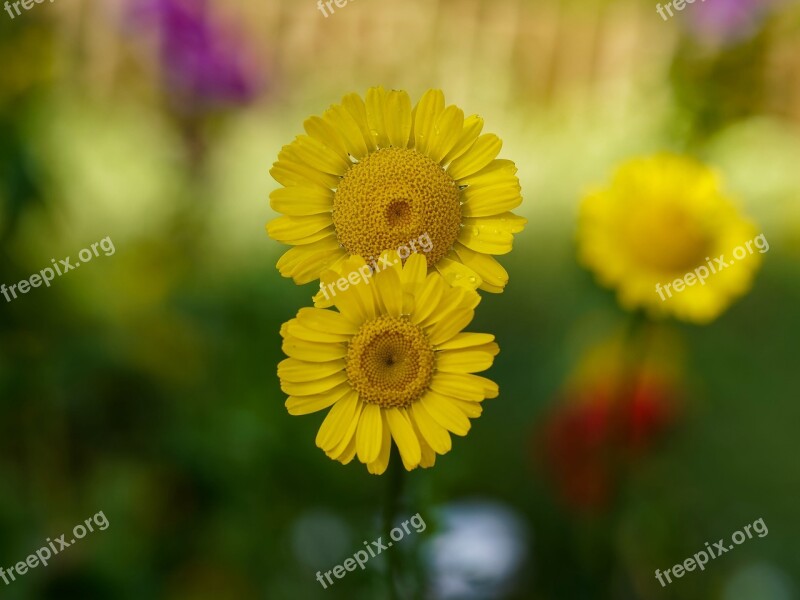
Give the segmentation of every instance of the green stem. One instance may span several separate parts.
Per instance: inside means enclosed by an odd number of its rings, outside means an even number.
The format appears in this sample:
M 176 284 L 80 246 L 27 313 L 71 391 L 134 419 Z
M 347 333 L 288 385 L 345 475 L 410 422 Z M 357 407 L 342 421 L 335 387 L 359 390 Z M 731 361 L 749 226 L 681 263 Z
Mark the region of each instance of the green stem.
M 387 537 L 394 525 L 395 519 L 400 505 L 403 492 L 404 470 L 399 452 L 393 446 L 389 464 L 387 476 L 388 480 L 387 493 L 384 506 L 383 525 L 383 535 Z M 388 592 L 388 597 L 392 600 L 399 600 L 397 581 L 400 570 L 400 564 L 401 554 L 399 549 L 393 548 L 387 552 L 387 568 L 386 573 Z

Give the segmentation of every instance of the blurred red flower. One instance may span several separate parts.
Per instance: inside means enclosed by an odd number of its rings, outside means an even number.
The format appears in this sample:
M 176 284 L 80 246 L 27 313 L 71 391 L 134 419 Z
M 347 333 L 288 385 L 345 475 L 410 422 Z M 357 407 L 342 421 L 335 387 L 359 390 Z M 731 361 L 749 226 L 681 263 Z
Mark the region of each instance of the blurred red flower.
M 605 347 L 606 354 L 599 361 L 591 357 L 589 373 L 584 372 L 577 382 L 560 394 L 560 398 L 547 414 L 536 436 L 536 458 L 561 502 L 573 510 L 591 513 L 602 512 L 610 507 L 627 472 L 654 447 L 677 420 L 681 393 L 673 373 L 646 364 L 625 374 L 625 365 L 618 353 Z M 599 373 L 597 368 L 616 362 L 614 367 Z

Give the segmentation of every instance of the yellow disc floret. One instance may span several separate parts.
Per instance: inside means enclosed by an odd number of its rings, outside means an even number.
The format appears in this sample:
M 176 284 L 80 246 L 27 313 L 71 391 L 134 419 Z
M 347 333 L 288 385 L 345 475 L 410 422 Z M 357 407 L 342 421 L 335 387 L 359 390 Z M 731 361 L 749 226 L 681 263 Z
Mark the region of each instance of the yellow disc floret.
M 711 236 L 706 229 L 706 224 L 688 209 L 675 202 L 667 199 L 648 203 L 638 203 L 631 205 L 626 227 L 622 226 L 626 235 L 620 240 L 629 247 L 632 254 L 639 257 L 640 261 L 658 271 L 673 272 L 682 274 L 706 262 L 705 258 L 713 249 Z
M 365 323 L 349 342 L 346 363 L 346 372 L 351 385 L 356 389 L 362 401 L 385 408 L 409 406 L 421 397 L 428 388 L 434 371 L 435 361 L 433 349 L 422 329 L 403 318 L 393 317 L 380 317 Z
M 395 250 L 424 234 L 431 236 L 432 248 L 426 255 L 428 266 L 433 266 L 448 253 L 459 235 L 461 221 L 460 190 L 456 183 L 439 164 L 413 149 L 384 147 L 348 169 L 335 192 L 332 216 L 339 243 L 351 254 L 367 257 L 378 257 L 383 250 Z

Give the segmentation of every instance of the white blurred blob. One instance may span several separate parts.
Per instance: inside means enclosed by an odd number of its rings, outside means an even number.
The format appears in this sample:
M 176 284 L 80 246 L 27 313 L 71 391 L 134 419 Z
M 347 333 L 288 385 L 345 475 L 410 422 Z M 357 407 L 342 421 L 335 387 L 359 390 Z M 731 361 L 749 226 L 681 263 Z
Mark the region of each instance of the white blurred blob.
M 740 569 L 726 582 L 722 596 L 723 600 L 791 600 L 795 597 L 792 584 L 788 576 L 776 567 L 763 563 L 748 565 Z
M 315 570 L 329 569 L 353 553 L 354 543 L 350 529 L 344 520 L 333 512 L 326 510 L 314 510 L 303 513 L 293 524 L 290 532 L 292 549 L 297 560 L 301 563 Z
M 437 512 L 437 532 L 424 549 L 430 569 L 431 596 L 441 600 L 487 600 L 506 597 L 513 588 L 527 553 L 527 528 L 521 517 L 505 505 L 489 501 L 469 501 L 446 505 Z

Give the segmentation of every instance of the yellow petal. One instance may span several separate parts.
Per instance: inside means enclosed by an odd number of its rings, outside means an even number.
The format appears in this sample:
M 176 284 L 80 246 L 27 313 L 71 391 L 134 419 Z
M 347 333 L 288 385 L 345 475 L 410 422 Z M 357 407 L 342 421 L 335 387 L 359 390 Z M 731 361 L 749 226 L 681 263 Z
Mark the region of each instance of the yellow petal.
M 477 188 L 500 184 L 510 186 L 520 183 L 516 175 L 518 170 L 514 162 L 506 159 L 495 159 L 479 171 L 464 177 L 458 183 L 462 186 L 469 186 Z
M 383 432 L 381 409 L 378 405 L 372 404 L 366 404 L 363 410 L 360 418 L 356 435 L 357 450 L 357 454 L 360 461 L 366 464 L 376 460 L 380 452 Z
M 444 277 L 448 285 L 462 287 L 472 290 L 476 289 L 482 281 L 478 275 L 471 269 L 460 262 L 443 256 L 435 265 L 436 270 Z
M 425 440 L 416 422 L 415 418 L 409 409 L 406 416 L 408 416 L 420 445 L 421 455 L 419 466 L 423 468 L 429 468 L 435 466 L 436 453 Z M 449 435 L 445 430 L 445 435 L 447 435 L 449 440 Z
M 383 474 L 388 466 L 390 458 L 391 444 L 391 439 L 389 427 L 385 415 L 381 410 L 382 435 L 378 457 L 373 461 L 367 464 L 368 473 L 378 475 Z
M 393 438 L 399 450 L 403 462 L 406 469 L 410 471 L 418 466 L 421 459 L 421 451 L 419 442 L 411 424 L 407 417 L 404 409 L 394 408 L 385 411 L 386 418 Z
M 374 276 L 362 282 L 360 278 L 351 280 L 337 272 L 329 271 L 322 274 L 321 279 L 331 300 L 341 313 L 349 320 L 360 324 L 374 317 L 375 309 L 371 288 L 374 284 Z M 351 255 L 340 266 L 341 273 L 349 275 L 358 272 L 365 264 L 361 257 Z M 358 281 L 353 285 L 351 281 Z
M 463 264 L 477 273 L 481 278 L 482 282 L 502 289 L 508 284 L 509 277 L 507 272 L 494 257 L 478 252 L 466 247 L 459 243 L 455 243 L 454 249 Z
M 344 370 L 346 366 L 346 362 L 341 360 L 319 363 L 306 362 L 292 358 L 286 358 L 279 363 L 277 371 L 280 379 L 298 383 L 308 381 L 312 381 L 332 375 L 337 372 Z
M 278 268 L 283 277 L 291 277 L 297 285 L 304 285 L 318 278 L 320 273 L 325 270 L 330 260 L 338 256 L 337 251 L 323 250 L 318 250 L 314 252 L 304 254 L 300 254 L 299 250 L 307 248 L 305 245 L 293 248 L 283 255 L 285 258 L 288 254 L 292 260 L 287 262 L 289 266 L 283 265 Z M 300 260 L 296 260 L 299 256 Z
M 436 121 L 444 108 L 445 101 L 443 91 L 432 89 L 425 92 L 416 107 L 415 112 L 414 130 L 415 140 L 415 148 L 424 155 L 428 155 L 429 150 Z
M 332 451 L 326 453 L 331 459 L 336 460 L 345 465 L 350 463 L 355 456 L 356 450 L 355 436 L 351 435 L 347 444 L 339 451 L 340 445 Z M 347 439 L 347 435 L 346 433 L 343 439 Z
M 411 127 L 411 102 L 407 93 L 403 91 L 393 91 L 389 92 L 385 100 L 385 123 L 386 131 L 389 143 L 394 147 L 405 148 L 408 143 Z
M 303 340 L 314 342 L 334 343 L 339 342 L 348 342 L 352 336 L 347 334 L 334 333 L 326 331 L 322 329 L 312 328 L 308 327 L 297 319 L 292 319 L 288 324 L 286 332 L 290 335 Z
M 462 245 L 475 252 L 494 255 L 501 255 L 509 253 L 511 251 L 514 238 L 512 234 L 486 226 L 475 225 L 468 227 L 463 227 L 460 232 L 458 237 L 458 241 Z
M 305 216 L 331 212 L 333 205 L 333 193 L 330 189 L 312 185 L 302 186 L 281 187 L 275 190 L 270 194 L 270 206 L 274 211 L 291 216 Z
M 438 454 L 444 454 L 450 451 L 452 444 L 450 436 L 447 430 L 435 420 L 419 401 L 410 407 L 409 411 L 412 415 L 423 437 L 430 447 Z
M 321 279 L 323 284 L 321 288 L 325 296 L 338 306 L 347 307 L 341 312 L 356 315 L 359 322 L 374 318 L 376 314 L 376 308 L 372 288 L 374 284 L 374 278 L 371 269 L 360 256 L 350 256 L 340 264 L 335 273 L 324 273 Z
M 324 343 L 310 342 L 292 337 L 288 337 L 283 341 L 282 348 L 283 352 L 288 356 L 300 360 L 311 362 L 325 362 L 340 359 L 346 356 L 346 345 L 341 343 Z
M 297 137 L 292 144 L 293 154 L 297 161 L 317 170 L 340 177 L 345 173 L 352 163 L 331 150 L 321 142 L 310 136 L 302 135 Z
M 350 390 L 337 402 L 333 406 L 321 425 L 316 438 L 316 446 L 326 451 L 329 451 L 336 447 L 343 438 L 356 414 L 356 410 L 359 403 L 358 394 L 354 391 Z
M 300 308 L 297 317 L 301 323 L 309 328 L 325 330 L 333 334 L 339 334 L 354 335 L 358 330 L 358 325 L 349 321 L 341 314 L 334 311 L 308 307 Z
M 310 414 L 326 408 L 332 405 L 344 397 L 351 389 L 349 385 L 341 385 L 322 393 L 309 396 L 303 396 L 297 397 L 291 396 L 287 398 L 285 405 L 289 413 L 296 416 Z
M 487 344 L 495 340 L 495 336 L 491 334 L 481 333 L 471 333 L 465 332 L 456 335 L 437 346 L 437 350 L 447 350 L 460 349 Z
M 304 123 L 304 128 L 307 134 L 321 142 L 326 147 L 346 161 L 350 161 L 349 155 L 343 141 L 335 128 L 328 122 L 317 116 L 311 116 Z
M 452 399 L 452 401 L 456 407 L 460 410 L 469 418 L 473 419 L 478 417 L 482 414 L 483 406 L 479 403 L 466 401 L 459 399 Z
M 331 214 L 323 214 L 297 217 L 287 216 L 278 217 L 267 224 L 267 233 L 274 239 L 279 242 L 296 244 L 299 240 L 308 239 L 315 234 L 319 233 L 332 226 L 332 221 Z M 330 234 L 325 234 L 320 237 L 326 237 Z M 310 239 L 309 243 L 318 239 Z
M 413 253 L 406 261 L 400 274 L 401 280 L 405 286 L 411 284 L 416 287 L 424 284 L 427 274 L 427 261 L 423 254 Z
M 385 114 L 386 110 L 385 106 L 386 92 L 383 87 L 374 87 L 367 90 L 366 101 L 366 110 L 369 127 L 378 147 L 386 148 L 390 145 L 385 122 Z
M 431 417 L 440 425 L 456 435 L 463 436 L 467 434 L 471 426 L 468 418 L 457 406 L 446 397 L 432 391 L 428 391 L 418 402 Z
M 485 281 L 483 281 L 479 288 L 482 291 L 495 294 L 500 294 L 504 292 L 504 287 L 494 286 L 490 284 Z
M 468 385 L 470 390 L 480 390 L 481 394 L 481 399 L 488 399 L 497 398 L 499 394 L 499 388 L 496 382 L 482 376 L 466 373 L 459 373 L 437 372 L 431 384 L 431 388 L 445 395 L 454 397 L 473 402 L 476 392 L 464 390 Z M 444 385 L 433 386 L 434 381 L 438 380 L 444 377 Z M 460 390 L 460 394 L 454 395 L 453 392 Z
M 315 262 L 322 264 L 326 263 L 331 259 L 329 257 L 341 251 L 338 242 L 333 235 L 312 243 L 296 247 L 291 249 L 281 256 L 277 263 L 278 268 L 284 276 L 289 276 L 286 272 L 294 272 L 306 266 L 308 261 L 313 258 Z M 320 252 L 326 253 L 320 260 Z
M 462 191 L 462 215 L 469 218 L 498 216 L 519 206 L 522 202 L 521 189 L 518 182 L 511 184 L 504 182 L 481 186 L 469 186 Z M 493 225 L 489 225 L 482 233 L 491 233 L 498 237 L 499 241 L 505 240 L 509 234 Z M 469 228 L 469 232 L 474 231 Z
M 447 171 L 453 179 L 457 181 L 463 178 L 476 173 L 485 167 L 495 159 L 499 153 L 502 147 L 502 142 L 495 134 L 484 134 L 478 138 L 472 147 L 463 155 L 451 163 L 448 167 Z
M 414 312 L 411 316 L 411 321 L 415 324 L 419 324 L 426 320 L 435 310 L 439 304 L 444 293 L 446 285 L 442 277 L 437 273 L 430 273 L 427 278 L 417 301 Z
M 479 402 L 484 400 L 485 396 L 485 390 L 482 384 L 469 378 L 471 375 L 464 373 L 452 373 L 437 371 L 431 381 L 430 388 L 435 391 L 448 397 L 461 399 L 472 402 Z
M 492 230 L 497 229 L 503 232 L 511 234 L 519 233 L 523 231 L 528 221 L 523 217 L 517 215 L 512 212 L 506 212 L 489 217 L 480 217 L 478 218 L 466 217 L 462 220 L 465 227 L 477 227 L 482 233 L 488 230 Z
M 483 377 L 475 375 L 470 375 L 470 377 L 474 378 L 481 381 L 484 387 L 484 392 L 487 399 L 491 399 L 499 397 L 499 387 L 495 382 Z
M 293 396 L 310 396 L 326 392 L 335 388 L 349 379 L 345 371 L 340 371 L 331 375 L 316 380 L 303 382 L 294 382 L 286 380 L 281 380 L 281 388 L 284 393 Z
M 369 152 L 376 151 L 376 145 L 375 140 L 370 131 L 367 115 L 366 107 L 362 98 L 358 94 L 352 93 L 344 97 L 342 103 L 344 107 L 359 127 L 362 136 Z
M 298 155 L 296 150 L 290 146 L 284 146 L 278 156 L 278 161 L 274 163 L 270 173 L 275 180 L 285 186 L 314 184 L 333 189 L 338 185 L 340 177 L 319 170 L 304 163 L 302 158 Z
M 433 129 L 431 142 L 428 151 L 428 156 L 435 162 L 440 163 L 444 158 L 453 148 L 460 138 L 463 129 L 464 119 L 464 114 L 462 110 L 455 106 L 451 105 L 445 109 L 438 117 Z
M 338 460 L 344 464 L 349 463 L 355 455 L 356 447 L 355 434 L 361 413 L 365 405 L 363 402 L 358 402 L 356 408 L 355 412 L 340 442 L 332 449 L 325 453 L 334 460 Z
M 343 142 L 345 147 L 350 155 L 359 160 L 363 159 L 369 152 L 365 141 L 362 135 L 358 125 L 353 118 L 343 106 L 339 105 L 332 105 L 323 115 L 323 119 L 334 127 L 337 131 Z
M 442 319 L 434 324 L 425 328 L 426 333 L 431 344 L 437 346 L 447 341 L 461 331 L 471 322 L 474 317 L 474 311 L 469 309 L 464 309 L 460 308 L 449 313 L 447 318 Z
M 438 353 L 436 359 L 437 369 L 444 372 L 467 373 L 471 373 L 483 371 L 489 368 L 493 363 L 493 359 L 499 352 L 499 346 L 493 342 L 482 346 L 467 349 L 442 351 Z
M 472 115 L 464 120 L 463 129 L 456 143 L 441 162 L 441 164 L 446 165 L 464 154 L 470 148 L 471 148 L 481 133 L 484 123 L 482 118 L 477 115 Z
M 438 303 L 428 317 L 418 324 L 428 332 L 437 324 L 452 319 L 455 314 L 467 310 L 474 310 L 480 300 L 480 296 L 476 292 L 462 288 L 450 288 L 446 287 Z
M 414 253 L 407 259 L 403 268 L 400 272 L 400 277 L 403 295 L 402 314 L 409 315 L 414 312 L 416 305 L 416 301 L 422 290 L 425 282 L 427 271 L 427 261 L 422 255 Z
M 395 317 L 399 317 L 402 313 L 403 303 L 403 289 L 401 283 L 399 274 L 397 268 L 387 268 L 376 274 L 374 281 L 384 314 Z M 399 259 L 393 251 L 382 253 L 382 257 L 389 259 L 394 264 L 399 264 Z M 392 259 L 393 254 L 395 258 Z

